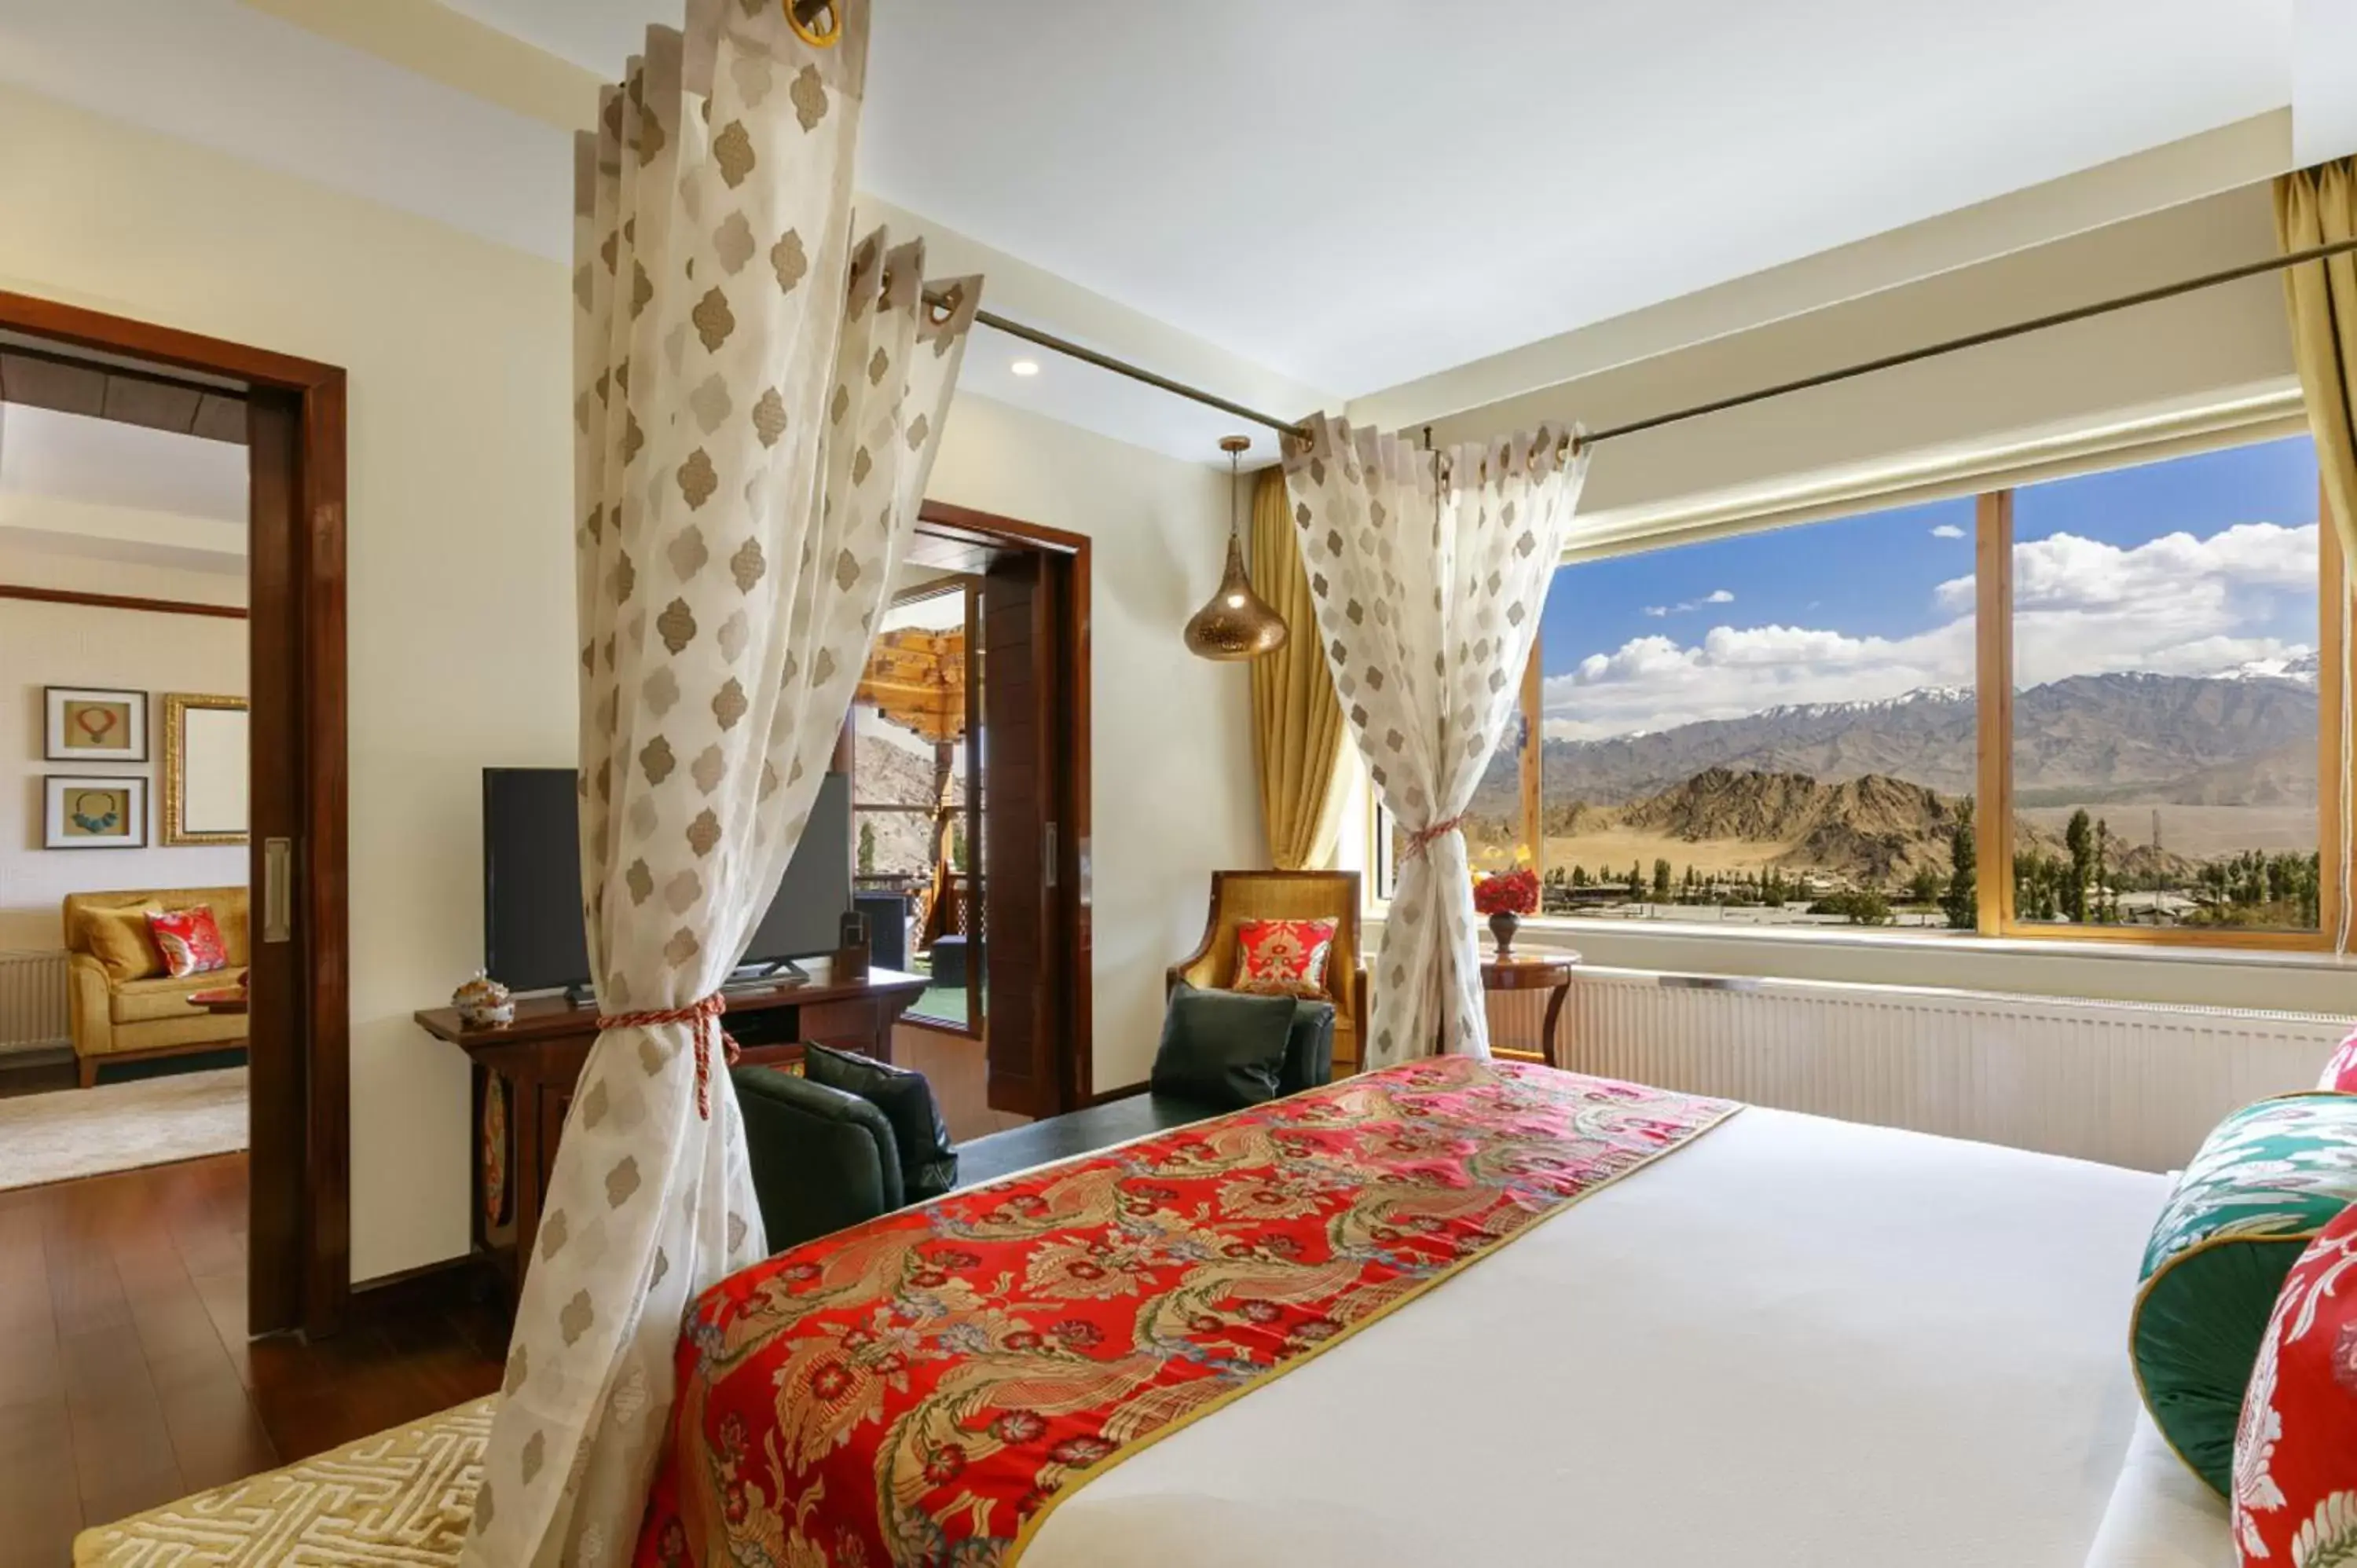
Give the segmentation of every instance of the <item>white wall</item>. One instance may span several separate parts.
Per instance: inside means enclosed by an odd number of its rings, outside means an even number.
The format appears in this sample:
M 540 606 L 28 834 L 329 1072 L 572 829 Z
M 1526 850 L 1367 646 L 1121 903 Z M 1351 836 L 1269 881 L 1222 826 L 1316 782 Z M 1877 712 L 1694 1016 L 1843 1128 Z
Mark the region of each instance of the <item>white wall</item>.
M 468 1243 L 468 1081 L 464 1058 L 415 1030 L 411 1011 L 440 1004 L 479 961 L 479 768 L 490 763 L 567 763 L 576 749 L 570 527 L 569 306 L 564 266 L 11 88 L 0 90 L 0 286 L 339 364 L 350 371 L 349 518 L 351 835 L 352 1090 L 352 1256 L 353 1277 L 369 1278 L 461 1253 Z
M 971 394 L 956 400 L 928 497 L 1092 538 L 1094 1088 L 1102 1091 L 1146 1078 L 1158 1040 L 1166 966 L 1191 951 L 1201 933 L 1211 869 L 1265 865 L 1250 745 L 1249 675 L 1243 667 L 1209 663 L 1188 654 L 1179 638 L 1185 621 L 1218 583 L 1228 501 L 1223 471 L 1163 456 Z
M 240 886 L 247 879 L 247 852 L 243 846 L 162 847 L 163 693 L 172 692 L 242 695 L 247 693 L 247 623 L 242 619 L 138 612 L 80 605 L 0 599 L 0 950 L 53 950 L 63 945 L 59 906 L 66 894 L 122 888 Z M 44 850 L 43 776 L 73 772 L 139 777 L 149 783 L 148 849 L 117 851 Z M 149 760 L 140 764 L 45 761 L 45 685 L 73 685 L 135 690 L 149 693 Z M 0 582 L 198 600 L 219 589 L 219 576 L 150 569 L 136 590 L 123 585 L 119 573 L 68 562 L 81 570 L 22 571 L 13 558 L 0 553 Z
M 417 1032 L 409 1014 L 440 1003 L 479 961 L 479 768 L 490 764 L 569 764 L 576 751 L 570 520 L 569 299 L 565 268 L 418 219 L 11 89 L 0 88 L 0 285 L 343 365 L 350 374 L 350 495 L 353 1275 L 361 1280 L 435 1262 L 466 1250 L 471 1143 L 464 1058 Z M 1094 538 L 1096 1083 L 1110 1088 L 1145 1076 L 1157 1038 L 1162 968 L 1199 937 L 1209 870 L 1261 858 L 1249 750 L 1246 675 L 1188 657 L 1178 630 L 1216 579 L 1227 498 L 1217 469 L 1154 455 L 973 397 L 953 411 L 931 490 L 934 497 Z

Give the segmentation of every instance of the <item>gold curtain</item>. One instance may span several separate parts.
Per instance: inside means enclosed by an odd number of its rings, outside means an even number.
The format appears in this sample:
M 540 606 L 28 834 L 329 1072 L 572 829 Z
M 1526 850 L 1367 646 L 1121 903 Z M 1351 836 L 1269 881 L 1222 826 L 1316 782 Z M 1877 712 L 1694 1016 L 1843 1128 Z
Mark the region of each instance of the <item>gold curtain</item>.
M 2357 252 L 2287 269 L 2286 285 L 2297 360 L 2330 507 L 2351 571 L 2357 574 Z M 2274 188 L 2278 236 L 2287 252 L 2357 238 L 2357 158 L 2345 158 L 2278 177 Z
M 1340 764 L 1346 734 L 1320 638 L 1281 468 L 1273 466 L 1259 476 L 1254 489 L 1250 571 L 1255 591 L 1284 618 L 1290 633 L 1285 647 L 1251 663 L 1254 746 L 1265 832 L 1273 865 L 1281 870 L 1321 869 L 1330 863 L 1336 844 L 1342 796 Z

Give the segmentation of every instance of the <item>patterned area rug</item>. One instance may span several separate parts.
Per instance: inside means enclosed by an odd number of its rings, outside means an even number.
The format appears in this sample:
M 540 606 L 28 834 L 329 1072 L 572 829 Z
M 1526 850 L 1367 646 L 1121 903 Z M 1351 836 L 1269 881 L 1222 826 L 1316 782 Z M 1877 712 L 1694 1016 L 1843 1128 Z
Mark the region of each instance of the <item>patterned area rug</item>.
M 307 1568 L 437 1568 L 457 1563 L 479 1482 L 482 1455 L 497 1401 L 494 1397 L 463 1405 L 269 1473 L 226 1485 L 81 1534 L 74 1544 L 74 1568 L 260 1568 L 299 1563 Z
M 248 1069 L 242 1066 L 204 1071 L 164 1075 L 83 1089 L 62 1089 L 0 1101 L 0 1191 L 242 1150 L 249 1144 Z

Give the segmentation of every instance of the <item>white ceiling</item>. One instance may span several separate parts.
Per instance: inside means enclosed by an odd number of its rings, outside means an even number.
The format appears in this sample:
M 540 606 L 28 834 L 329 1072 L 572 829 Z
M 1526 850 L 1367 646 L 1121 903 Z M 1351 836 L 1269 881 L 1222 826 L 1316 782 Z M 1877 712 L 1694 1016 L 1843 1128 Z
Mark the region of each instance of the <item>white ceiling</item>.
M 997 307 L 1211 387 L 1286 414 L 1376 391 L 2292 102 L 2297 11 L 2351 0 L 878 0 L 860 187 L 998 254 Z M 569 257 L 570 154 L 565 133 L 233 0 L 0 0 L 0 79 L 554 258 Z M 966 375 L 970 390 L 1167 452 L 1205 456 L 1233 421 L 1043 353 L 1041 375 L 1017 382 L 1005 369 L 1023 349 L 978 336 Z M 609 77 L 652 19 L 678 20 L 681 0 L 447 0 L 454 8 Z M 1106 300 L 1162 337 L 1100 330 Z M 1039 287 L 1013 290 L 1008 257 L 1035 264 Z
M 1302 381 L 1359 395 L 2289 103 L 2295 0 L 1489 0 L 1446 7 L 1423 0 L 877 0 L 860 183 L 887 199 Z M 609 75 L 666 0 L 455 0 L 476 17 Z
M 228 0 L 0 0 L 0 81 L 569 264 L 571 243 L 571 139 L 565 133 Z
M 244 446 L 16 403 L 0 403 L 0 544 L 21 551 L 242 575 L 246 568 L 248 532 L 248 451 Z

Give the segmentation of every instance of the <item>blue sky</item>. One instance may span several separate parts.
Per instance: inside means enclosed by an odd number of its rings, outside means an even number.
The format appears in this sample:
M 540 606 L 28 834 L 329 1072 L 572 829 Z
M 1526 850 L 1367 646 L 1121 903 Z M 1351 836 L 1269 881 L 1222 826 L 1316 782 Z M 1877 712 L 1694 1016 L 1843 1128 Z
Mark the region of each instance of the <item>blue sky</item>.
M 1750 712 L 1781 702 L 1865 700 L 1896 695 L 1921 685 L 1971 683 L 1974 501 L 1963 499 L 1577 564 L 1557 573 L 1542 620 L 1549 734 L 1606 736 Z M 2016 492 L 2017 668 L 2024 684 L 2103 670 L 2156 669 L 2192 674 L 2285 659 L 2314 644 L 2317 473 L 2312 446 L 2303 436 L 2030 487 Z

